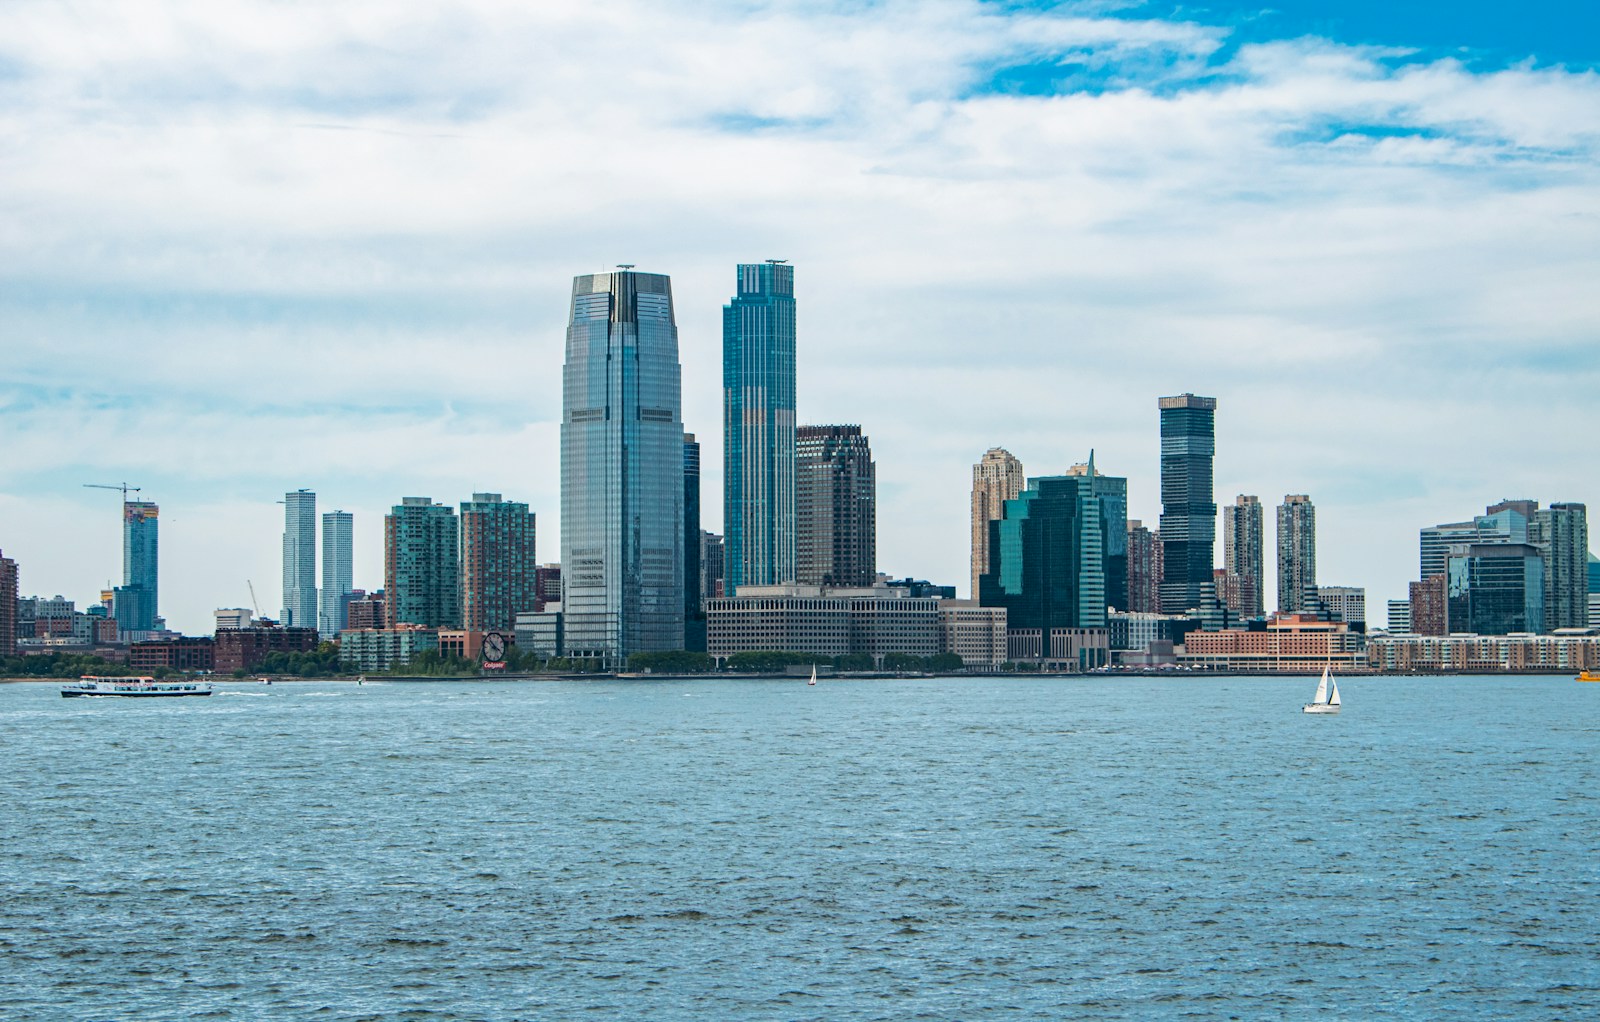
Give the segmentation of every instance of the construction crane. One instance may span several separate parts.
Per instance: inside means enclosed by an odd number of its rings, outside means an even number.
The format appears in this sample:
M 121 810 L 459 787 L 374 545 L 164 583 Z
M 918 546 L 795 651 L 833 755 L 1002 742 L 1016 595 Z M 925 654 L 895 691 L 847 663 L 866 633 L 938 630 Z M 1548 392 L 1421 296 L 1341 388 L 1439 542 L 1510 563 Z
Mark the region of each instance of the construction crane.
M 247 579 L 247 583 L 252 599 L 252 608 L 257 619 L 261 618 L 258 601 L 253 586 L 253 582 Z
M 114 490 L 118 490 L 122 492 L 124 502 L 127 503 L 127 495 L 130 491 L 136 493 L 141 491 L 141 487 L 131 486 L 125 483 L 118 484 L 83 484 L 85 488 L 96 488 Z

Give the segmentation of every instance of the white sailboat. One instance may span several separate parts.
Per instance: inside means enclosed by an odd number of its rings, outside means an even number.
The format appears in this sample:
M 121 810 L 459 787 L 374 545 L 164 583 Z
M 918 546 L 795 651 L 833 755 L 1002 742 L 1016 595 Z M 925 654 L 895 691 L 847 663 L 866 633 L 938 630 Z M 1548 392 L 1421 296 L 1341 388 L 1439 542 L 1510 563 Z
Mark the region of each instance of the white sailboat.
M 817 682 L 817 672 L 815 663 L 813 663 L 810 677 L 808 681 L 808 686 L 815 686 Z
M 1336 680 L 1332 679 L 1329 667 L 1325 666 L 1312 702 L 1303 706 L 1303 713 L 1337 714 L 1341 711 L 1341 701 Z

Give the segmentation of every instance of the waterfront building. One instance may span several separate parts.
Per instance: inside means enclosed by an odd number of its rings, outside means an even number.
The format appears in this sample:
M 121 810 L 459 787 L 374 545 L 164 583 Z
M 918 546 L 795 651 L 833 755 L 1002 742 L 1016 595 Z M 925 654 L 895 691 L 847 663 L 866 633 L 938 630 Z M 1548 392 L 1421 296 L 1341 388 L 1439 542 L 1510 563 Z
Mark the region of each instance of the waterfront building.
M 460 503 L 460 598 L 462 629 L 476 632 L 511 631 L 518 613 L 536 608 L 536 517 L 525 502 L 505 501 L 500 493 L 474 493 L 471 500 Z
M 1026 485 L 1023 463 L 1004 448 L 994 447 L 985 452 L 980 461 L 972 466 L 970 594 L 974 600 L 978 598 L 980 577 L 989 570 L 989 523 L 1002 518 L 1005 501 L 1015 499 Z
M 159 583 L 159 507 L 155 503 L 144 501 L 125 501 L 123 507 L 123 541 L 124 559 L 123 586 L 114 588 L 113 613 L 121 632 L 147 632 L 162 628 L 158 605 Z
M 515 644 L 518 650 L 546 659 L 564 656 L 564 617 L 560 600 L 546 602 L 538 611 L 518 613 L 514 630 Z
M 884 586 L 830 587 L 798 585 L 742 587 L 735 596 L 707 600 L 708 653 L 719 658 L 746 651 L 785 651 L 833 657 L 855 654 L 869 655 L 879 662 L 884 655 L 896 653 L 926 657 L 945 652 L 957 653 L 969 667 L 992 667 L 1004 661 L 1006 652 L 1006 613 L 1003 608 L 982 607 L 974 602 L 913 597 L 906 590 Z
M 15 656 L 18 631 L 17 611 L 19 603 L 18 596 L 18 585 L 19 575 L 17 562 L 13 559 L 4 556 L 0 550 L 0 656 Z
M 1007 614 L 1004 608 L 983 607 L 975 600 L 960 600 L 953 598 L 940 599 L 937 605 L 941 639 L 940 652 L 958 654 L 967 668 L 992 669 L 1005 662 L 1008 653 Z
M 480 630 L 464 629 L 441 629 L 437 630 L 439 654 L 444 657 L 453 657 L 481 664 L 484 642 L 487 632 Z M 510 646 L 514 644 L 514 628 L 506 628 L 502 634 Z
M 1129 611 L 1137 613 L 1160 613 L 1160 596 L 1163 571 L 1163 552 L 1160 534 L 1147 528 L 1138 520 L 1129 520 L 1127 531 L 1128 567 L 1128 587 L 1127 604 Z
M 1229 607 L 1243 617 L 1257 617 L 1263 613 L 1264 591 L 1264 519 L 1262 506 L 1257 495 L 1237 495 L 1234 504 L 1222 509 L 1223 556 L 1224 568 L 1234 573 L 1239 579 L 1236 602 L 1230 602 Z
M 1364 587 L 1336 586 L 1314 586 L 1313 590 L 1323 612 L 1332 620 L 1360 626 L 1357 631 L 1364 631 L 1366 623 Z
M 306 488 L 284 494 L 285 524 L 282 540 L 282 607 L 280 618 L 284 625 L 294 627 L 319 627 L 316 564 L 316 494 Z
M 869 441 L 858 425 L 801 426 L 796 432 L 795 447 L 796 538 L 797 554 L 795 579 L 799 584 L 850 587 L 871 586 L 875 579 L 875 472 Z
M 1178 658 L 1184 666 L 1231 672 L 1272 672 L 1316 674 L 1328 665 L 1337 671 L 1361 668 L 1367 663 L 1362 650 L 1363 637 L 1343 622 L 1328 621 L 1310 615 L 1294 614 L 1273 614 L 1263 629 L 1190 632 L 1185 638 L 1184 651 Z
M 1568 672 L 1600 669 L 1600 635 L 1483 635 L 1465 634 L 1431 636 L 1413 635 L 1373 636 L 1366 641 L 1366 660 L 1371 669 L 1390 673 L 1415 671 L 1430 672 L 1525 671 Z
M 1159 398 L 1161 449 L 1161 502 L 1160 531 L 1163 549 L 1162 612 L 1179 614 L 1200 606 L 1204 590 L 1211 585 L 1217 508 L 1213 500 L 1213 472 L 1216 399 L 1186 394 Z
M 1526 543 L 1530 541 L 1529 529 L 1538 506 L 1537 500 L 1504 500 L 1487 508 L 1485 514 L 1464 522 L 1447 523 L 1420 530 L 1420 578 L 1425 579 L 1437 574 L 1444 574 L 1451 547 L 1469 543 Z
M 208 672 L 215 669 L 214 640 L 208 636 L 197 637 L 179 636 L 172 638 L 132 643 L 129 648 L 128 667 L 135 672 L 151 672 L 161 668 L 189 672 Z
M 356 589 L 350 594 L 351 598 L 345 607 L 346 630 L 361 630 L 385 627 L 387 620 L 387 603 L 384 591 L 380 590 L 370 595 Z
M 317 628 L 266 626 L 258 625 L 240 629 L 218 629 L 213 638 L 214 668 L 219 673 L 256 670 L 271 653 L 303 653 L 315 650 L 320 640 Z
M 1149 612 L 1115 612 L 1107 616 L 1110 649 L 1118 651 L 1136 651 L 1149 650 L 1153 643 L 1182 644 L 1186 635 L 1199 628 L 1199 623 L 1195 618 L 1185 615 L 1166 615 Z
M 796 309 L 793 268 L 781 259 L 737 266 L 737 293 L 723 309 L 724 487 L 728 590 L 744 585 L 770 585 L 793 581 L 797 578 L 796 401 Z
M 1411 604 L 1409 600 L 1388 600 L 1387 605 L 1387 631 L 1393 634 L 1410 634 L 1412 629 L 1411 620 Z
M 701 551 L 701 559 L 700 592 L 702 601 L 726 595 L 725 566 L 725 548 L 723 535 L 702 531 L 700 539 Z
M 349 630 L 340 633 L 339 659 L 341 666 L 347 670 L 374 672 L 408 664 L 421 652 L 439 649 L 439 633 L 437 629 L 416 625 L 401 625 L 394 628 Z
M 545 606 L 551 603 L 560 603 L 562 598 L 561 579 L 561 565 L 557 563 L 550 563 L 535 568 L 535 611 L 543 610 Z
M 1088 461 L 1070 466 L 1066 475 L 1087 478 L 1089 485 L 1089 492 L 1098 505 L 1101 520 L 1102 558 L 1105 576 L 1105 597 L 1108 608 L 1122 610 L 1128 609 L 1127 482 L 1126 477 L 1111 477 L 1095 469 L 1092 449 Z
M 1538 547 L 1525 543 L 1464 543 L 1451 548 L 1447 564 L 1446 619 L 1449 631 L 1487 635 L 1503 635 L 1515 633 L 1536 633 L 1544 630 L 1544 560 Z
M 1107 621 L 1105 552 L 1108 532 L 1126 536 L 1126 520 L 1105 513 L 1103 506 L 1120 483 L 1125 494 L 1125 479 L 1086 474 L 1033 478 L 1018 497 L 1005 503 L 1002 518 L 991 523 L 990 570 L 980 577 L 980 603 L 1008 609 L 1008 629 L 1028 631 L 1040 660 L 1054 657 L 1054 633 L 1058 630 L 1105 630 Z
M 386 623 L 392 626 L 411 624 L 435 628 L 458 626 L 461 620 L 459 526 L 454 510 L 447 504 L 437 504 L 427 497 L 406 497 L 385 516 L 385 589 L 387 605 Z
M 1433 636 L 1446 635 L 1449 630 L 1447 592 L 1447 576 L 1441 571 L 1420 582 L 1409 583 L 1409 620 L 1411 632 L 1418 635 Z
M 700 446 L 693 433 L 684 433 L 683 450 L 684 533 L 683 562 L 685 637 L 684 649 L 701 653 L 705 651 L 705 624 L 703 610 L 703 592 L 701 586 L 701 514 Z
M 670 278 L 628 270 L 581 276 L 574 279 L 563 379 L 563 420 L 561 426 L 561 550 L 566 638 L 569 655 L 623 664 L 631 653 L 681 649 L 684 641 L 683 508 L 681 381 Z
M 319 598 L 318 630 L 324 639 L 332 639 L 348 625 L 347 610 L 353 590 L 353 515 L 340 509 L 321 515 L 321 590 Z
M 1283 503 L 1277 508 L 1277 568 L 1278 612 L 1294 613 L 1304 609 L 1307 587 L 1316 588 L 1316 572 L 1315 509 L 1308 495 L 1300 494 L 1285 495 Z
M 252 627 L 253 611 L 246 608 L 219 608 L 214 611 L 215 631 L 244 629 Z
M 1534 513 L 1529 539 L 1540 549 L 1545 561 L 1544 581 L 1545 631 L 1570 628 L 1588 627 L 1588 537 L 1585 505 L 1581 503 L 1559 502 Z

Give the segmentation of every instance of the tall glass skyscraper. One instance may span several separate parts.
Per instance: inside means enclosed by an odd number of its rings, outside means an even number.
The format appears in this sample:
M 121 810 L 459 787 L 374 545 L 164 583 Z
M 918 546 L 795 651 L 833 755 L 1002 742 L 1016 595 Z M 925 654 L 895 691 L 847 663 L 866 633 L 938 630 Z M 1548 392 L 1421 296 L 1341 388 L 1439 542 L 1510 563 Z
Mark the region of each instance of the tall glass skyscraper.
M 114 589 L 113 612 L 121 632 L 153 630 L 158 627 L 158 580 L 159 572 L 158 541 L 159 507 L 154 503 L 143 501 L 125 501 L 123 506 L 124 520 L 124 585 Z
M 1002 517 L 1005 501 L 1017 498 L 1026 483 L 1023 463 L 1003 448 L 990 448 L 972 468 L 970 590 L 971 599 L 978 599 L 981 575 L 989 571 L 989 523 Z
M 793 267 L 775 259 L 759 264 L 738 265 L 738 293 L 724 309 L 723 332 L 725 527 L 727 593 L 733 596 L 738 585 L 772 585 L 796 579 L 795 409 L 796 341 L 796 309 L 793 286 Z
M 684 433 L 683 444 L 684 543 L 685 650 L 704 652 L 706 647 L 706 628 L 701 580 L 701 554 L 700 502 L 701 494 L 700 459 L 701 449 L 693 433 Z
M 347 625 L 349 597 L 353 589 L 353 517 L 351 513 L 338 510 L 322 514 L 322 559 L 319 631 L 324 638 L 332 638 Z
M 563 380 L 563 418 L 561 426 L 561 535 L 566 649 L 569 656 L 594 657 L 614 664 L 633 653 L 684 648 L 684 495 L 681 373 L 669 276 L 621 270 L 574 278 Z
M 1213 500 L 1213 471 L 1216 399 L 1188 394 L 1159 398 L 1161 450 L 1161 502 L 1160 531 L 1163 547 L 1162 612 L 1177 615 L 1201 606 L 1206 591 L 1213 583 L 1213 563 L 1217 507 Z
M 312 490 L 302 489 L 285 494 L 285 527 L 282 539 L 282 603 L 281 624 L 291 627 L 318 627 L 316 560 L 316 495 Z
M 1052 629 L 1106 628 L 1108 601 L 1104 551 L 1109 532 L 1126 533 L 1126 518 L 1104 513 L 1103 502 L 1127 491 L 1125 478 L 1081 475 L 1032 478 L 1017 498 L 1005 502 L 1002 519 L 990 522 L 990 570 L 980 577 L 980 601 L 983 606 L 1006 607 L 1008 629 L 1039 629 L 1047 650 Z

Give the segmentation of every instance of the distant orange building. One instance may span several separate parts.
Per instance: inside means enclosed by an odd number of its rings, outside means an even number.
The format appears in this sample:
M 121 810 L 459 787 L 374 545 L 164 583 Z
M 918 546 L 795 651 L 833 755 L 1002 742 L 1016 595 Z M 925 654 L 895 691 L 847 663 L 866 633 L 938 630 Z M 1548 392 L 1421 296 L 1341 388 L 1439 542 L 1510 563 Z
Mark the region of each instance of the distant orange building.
M 1361 636 L 1351 632 L 1345 623 L 1324 621 L 1308 614 L 1273 615 L 1264 630 L 1234 630 L 1188 633 L 1180 659 L 1183 665 L 1219 670 L 1251 672 L 1314 673 L 1329 665 L 1336 668 L 1353 669 L 1364 667 L 1367 662 L 1360 648 Z

